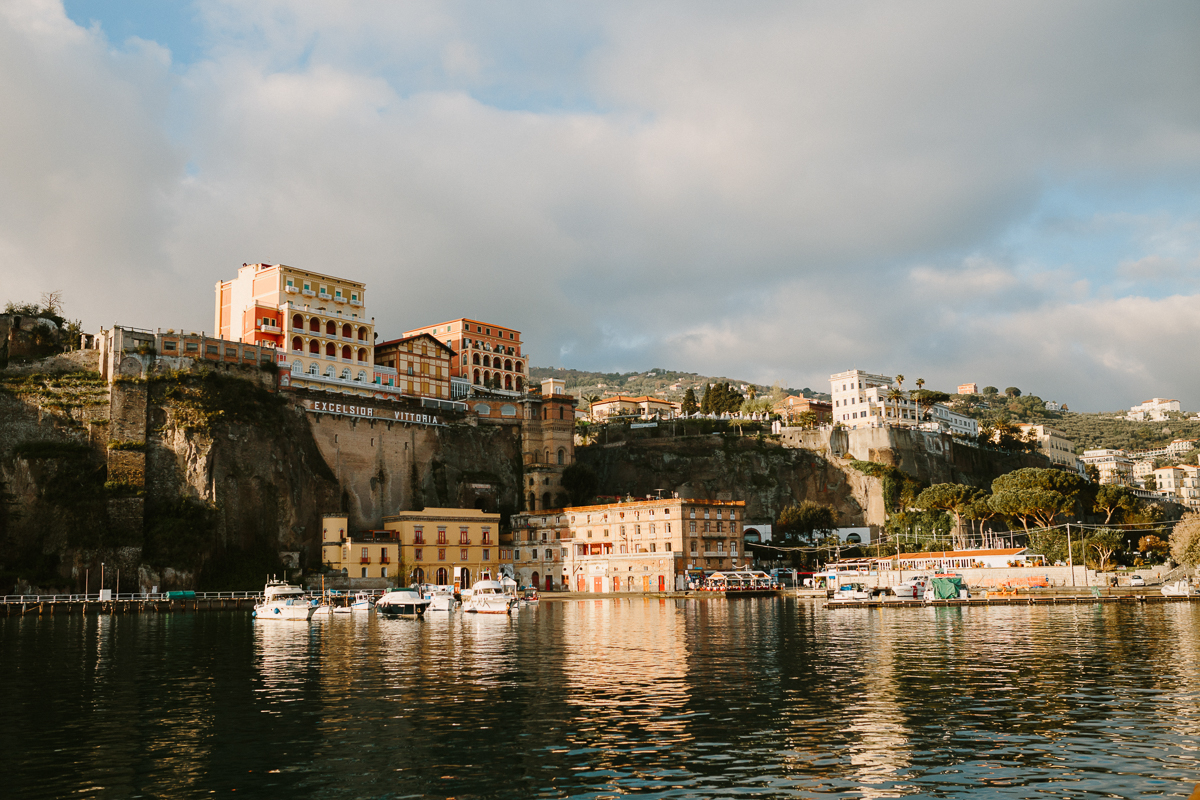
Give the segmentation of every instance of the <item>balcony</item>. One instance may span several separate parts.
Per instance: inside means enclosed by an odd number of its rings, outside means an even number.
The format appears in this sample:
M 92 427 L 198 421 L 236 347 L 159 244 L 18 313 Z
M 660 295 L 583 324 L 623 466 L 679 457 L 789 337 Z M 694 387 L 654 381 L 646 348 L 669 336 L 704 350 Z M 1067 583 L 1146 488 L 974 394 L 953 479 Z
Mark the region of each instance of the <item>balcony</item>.
M 728 538 L 731 534 L 724 532 L 708 531 L 698 534 L 703 538 L 709 539 L 712 538 L 718 538 L 723 539 Z
M 290 294 L 294 294 L 299 292 L 299 288 L 292 285 L 285 286 L 285 292 Z
M 277 324 L 265 322 L 259 325 L 260 329 L 266 332 L 275 333 L 281 333 L 281 328 Z
M 722 558 L 726 556 L 726 553 L 723 551 L 715 551 L 705 550 L 703 553 L 704 557 L 709 557 Z
M 347 299 L 341 295 L 336 295 L 332 298 L 335 303 L 346 303 Z
M 303 296 L 310 297 L 315 297 L 317 293 L 310 289 L 303 289 L 301 292 Z
M 360 559 L 360 563 L 363 564 L 370 564 L 372 560 L 368 557 L 363 557 L 361 558 Z
M 325 292 L 322 292 L 317 295 L 319 299 L 326 300 L 332 300 L 333 296 Z
M 459 544 L 465 546 L 465 545 L 469 545 L 472 543 L 470 538 L 466 538 L 460 538 Z
M 351 306 L 360 308 L 364 305 L 362 302 L 357 300 L 351 299 L 349 302 Z
M 390 559 L 389 556 L 384 555 L 380 557 L 380 563 L 382 564 L 386 564 L 390 563 Z

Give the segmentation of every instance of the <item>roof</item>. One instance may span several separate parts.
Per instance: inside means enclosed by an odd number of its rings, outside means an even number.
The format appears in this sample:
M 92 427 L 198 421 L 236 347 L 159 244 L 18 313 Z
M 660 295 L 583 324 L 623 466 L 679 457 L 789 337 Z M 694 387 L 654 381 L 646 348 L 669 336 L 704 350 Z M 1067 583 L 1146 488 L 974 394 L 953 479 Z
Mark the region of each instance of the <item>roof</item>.
M 629 402 L 633 403 L 648 402 L 654 402 L 669 405 L 677 405 L 673 402 L 668 400 L 648 396 L 632 397 L 618 395 L 599 400 L 594 402 L 593 405 L 610 403 L 611 402 Z
M 454 352 L 453 348 L 439 340 L 435 335 L 426 332 L 405 336 L 400 338 L 378 343 L 374 347 L 377 354 L 381 348 L 393 346 L 398 346 L 406 342 L 424 337 L 431 340 L 444 350 L 453 356 Z
M 1028 548 L 1017 548 L 951 551 L 933 551 L 913 553 L 903 553 L 891 556 L 871 559 L 875 561 L 889 561 L 922 558 L 963 558 L 989 556 L 1012 556 L 1026 552 Z
M 411 329 L 404 333 L 411 334 L 431 328 L 438 328 L 444 325 L 463 322 L 474 324 L 514 333 L 519 335 L 521 332 L 514 328 L 471 318 L 461 317 L 434 324 Z M 493 338 L 499 338 L 494 335 Z

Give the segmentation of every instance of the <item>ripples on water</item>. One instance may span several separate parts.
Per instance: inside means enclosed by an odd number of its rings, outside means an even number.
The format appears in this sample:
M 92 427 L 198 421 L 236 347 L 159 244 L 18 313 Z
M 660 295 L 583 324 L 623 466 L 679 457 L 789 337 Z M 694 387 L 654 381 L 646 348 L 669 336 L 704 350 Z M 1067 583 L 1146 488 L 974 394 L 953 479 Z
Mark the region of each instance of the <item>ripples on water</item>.
M 949 608 L 828 611 L 811 602 L 791 600 L 663 600 L 548 601 L 508 617 L 440 614 L 421 621 L 343 615 L 310 624 L 255 623 L 247 613 L 7 619 L 0 624 L 2 732 L 7 797 L 204 797 L 231 794 L 271 797 L 658 797 L 1186 797 L 1200 777 L 1200 605 Z

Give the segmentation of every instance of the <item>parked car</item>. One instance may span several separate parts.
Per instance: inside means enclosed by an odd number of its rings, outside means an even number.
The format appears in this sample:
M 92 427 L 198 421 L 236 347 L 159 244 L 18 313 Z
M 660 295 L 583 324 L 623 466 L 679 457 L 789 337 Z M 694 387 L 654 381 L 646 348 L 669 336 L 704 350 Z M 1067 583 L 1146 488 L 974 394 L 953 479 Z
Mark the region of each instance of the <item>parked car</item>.
M 1130 585 L 1136 587 L 1144 587 L 1146 584 L 1145 580 L 1142 575 L 1135 574 L 1130 577 Z

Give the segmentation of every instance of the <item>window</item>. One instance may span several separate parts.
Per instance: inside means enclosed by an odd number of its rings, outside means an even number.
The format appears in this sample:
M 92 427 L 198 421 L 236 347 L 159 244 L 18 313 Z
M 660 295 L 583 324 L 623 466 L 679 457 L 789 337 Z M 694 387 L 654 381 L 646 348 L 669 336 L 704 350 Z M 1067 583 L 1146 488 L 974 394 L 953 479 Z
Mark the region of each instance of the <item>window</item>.
M 414 551 L 414 560 L 419 561 L 423 561 L 423 549 L 418 547 Z
M 484 561 L 490 561 L 490 550 L 486 548 L 481 552 L 483 552 L 482 559 Z
M 696 540 L 691 540 L 690 545 L 690 550 L 694 557 L 697 550 L 697 544 Z
M 672 544 L 669 542 L 665 542 L 664 545 L 664 551 L 670 553 L 668 552 L 672 552 Z
M 438 526 L 438 535 L 437 544 L 447 544 L 446 535 L 446 528 L 443 526 Z
M 693 534 L 697 533 L 696 522 L 692 521 L 689 524 L 689 532 Z
M 469 558 L 468 549 L 460 549 L 460 561 L 467 561 Z
M 468 527 L 460 527 L 460 544 L 470 544 L 469 531 Z
M 365 567 L 361 567 L 361 577 L 365 578 L 368 577 L 367 573 L 369 568 Z
M 424 544 L 423 527 L 419 526 L 414 527 L 414 544 Z
M 729 551 L 731 556 L 737 556 L 737 545 L 735 541 L 730 543 Z
M 514 561 L 519 561 L 520 559 L 520 551 L 518 550 L 512 550 L 513 554 L 512 557 Z
M 213 355 L 219 355 L 219 347 L 216 345 L 206 345 L 206 353 Z
M 649 549 L 651 553 L 652 553 L 656 552 L 656 543 L 652 542 L 651 542 L 649 546 Z
M 619 551 L 622 555 L 627 553 L 627 547 L 624 543 L 619 546 Z
M 163 350 L 176 350 L 176 343 L 172 341 L 163 341 Z
M 719 533 L 724 532 L 724 523 L 719 520 L 716 523 L 716 531 Z
M 538 551 L 535 549 L 531 551 L 531 560 L 537 560 L 538 556 Z
M 438 561 L 442 561 L 446 560 L 446 552 L 445 548 L 438 548 Z
M 381 567 L 381 573 L 380 577 L 384 578 L 388 577 L 388 569 L 385 565 L 385 567 Z
M 490 533 L 490 528 L 484 527 L 482 533 L 482 544 L 487 545 L 491 544 Z
M 369 551 L 367 547 L 363 547 L 361 550 L 361 559 L 364 561 L 369 561 Z
M 696 510 L 694 507 L 689 509 L 691 519 L 695 519 L 696 517 Z
M 605 528 L 604 530 L 603 528 L 603 537 L 608 539 L 610 535 L 609 530 L 610 529 Z

